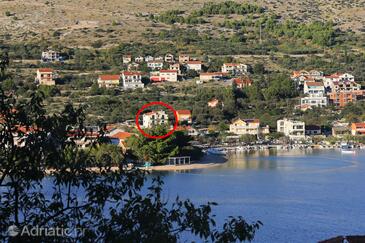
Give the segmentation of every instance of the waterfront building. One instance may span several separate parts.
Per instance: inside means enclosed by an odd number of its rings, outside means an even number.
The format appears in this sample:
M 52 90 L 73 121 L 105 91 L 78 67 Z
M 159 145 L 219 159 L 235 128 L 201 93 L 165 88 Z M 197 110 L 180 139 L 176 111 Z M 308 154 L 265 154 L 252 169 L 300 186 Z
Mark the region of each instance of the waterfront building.
M 54 74 L 54 70 L 51 68 L 39 68 L 37 71 L 35 81 L 40 85 L 44 85 L 51 86 L 55 85 Z
M 306 125 L 305 128 L 305 134 L 309 136 L 316 135 L 320 135 L 322 132 L 321 127 L 316 125 Z
M 258 119 L 245 119 L 235 118 L 230 125 L 229 130 L 232 133 L 238 135 L 255 135 L 268 134 L 269 132 L 269 128 L 268 126 L 261 128 L 260 125 L 260 120 Z
M 305 139 L 305 123 L 301 121 L 297 121 L 284 118 L 285 119 L 279 120 L 277 122 L 277 132 L 283 133 L 284 135 L 289 137 L 292 140 L 296 140 Z
M 352 123 L 351 126 L 351 133 L 353 136 L 360 135 L 365 135 L 365 122 L 360 122 L 362 123 Z

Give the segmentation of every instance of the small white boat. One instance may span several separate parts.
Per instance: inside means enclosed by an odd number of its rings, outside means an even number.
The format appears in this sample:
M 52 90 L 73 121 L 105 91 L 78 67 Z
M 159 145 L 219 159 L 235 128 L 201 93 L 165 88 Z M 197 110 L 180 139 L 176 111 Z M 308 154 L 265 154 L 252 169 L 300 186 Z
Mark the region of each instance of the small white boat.
M 357 152 L 354 149 L 353 145 L 351 145 L 347 143 L 341 143 L 341 153 L 346 154 L 353 154 Z
M 223 155 L 227 154 L 227 150 L 226 152 L 223 148 L 208 148 L 206 152 L 208 153 L 206 154 L 217 155 Z

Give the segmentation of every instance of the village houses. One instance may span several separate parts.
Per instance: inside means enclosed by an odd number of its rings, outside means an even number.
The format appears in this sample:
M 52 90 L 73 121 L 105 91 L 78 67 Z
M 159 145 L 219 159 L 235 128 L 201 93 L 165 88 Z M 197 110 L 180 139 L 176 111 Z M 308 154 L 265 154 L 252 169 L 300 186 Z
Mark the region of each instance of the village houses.
M 214 81 L 220 80 L 227 76 L 227 73 L 217 72 L 210 72 L 208 73 L 200 73 L 200 80 L 203 81 L 209 81 L 216 80 Z
M 143 114 L 143 127 L 148 128 L 158 125 L 168 124 L 168 116 L 165 111 L 161 110 L 157 110 L 159 111 L 153 111 Z
M 181 71 L 180 67 L 181 69 L 180 63 L 173 63 L 169 65 L 169 69 L 172 70 L 176 70 L 179 76 L 180 74 L 181 76 Z
M 234 77 L 233 82 L 236 86 L 236 87 L 240 89 L 251 86 L 253 82 L 250 78 L 246 77 L 238 77 L 240 78 L 235 78 Z
M 50 68 L 39 68 L 37 71 L 36 77 L 35 80 L 39 85 L 45 85 L 50 86 L 55 85 L 54 74 L 54 70 Z
M 163 68 L 163 61 L 155 60 L 151 60 L 153 61 L 148 61 L 147 63 L 147 67 L 153 70 L 159 70 Z
M 215 98 L 214 98 L 209 101 L 208 102 L 208 107 L 214 108 L 219 104 L 219 100 Z
M 137 63 L 143 63 L 144 61 L 144 57 L 142 56 L 139 56 L 135 57 L 134 61 Z
M 169 53 L 165 55 L 164 60 L 164 61 L 168 63 L 172 63 L 176 60 L 174 60 L 174 55 L 173 55 Z

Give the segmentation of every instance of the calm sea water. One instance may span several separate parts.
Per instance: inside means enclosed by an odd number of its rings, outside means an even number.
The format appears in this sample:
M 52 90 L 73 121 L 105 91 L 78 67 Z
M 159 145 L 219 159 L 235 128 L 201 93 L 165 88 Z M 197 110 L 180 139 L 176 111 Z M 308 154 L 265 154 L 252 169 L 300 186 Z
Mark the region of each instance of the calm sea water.
M 243 216 L 249 221 L 260 220 L 265 224 L 257 233 L 255 242 L 314 242 L 339 235 L 358 234 L 365 235 L 365 151 L 361 151 L 354 155 L 343 155 L 339 151 L 332 150 L 328 151 L 296 151 L 282 152 L 270 151 L 231 155 L 228 162 L 218 167 L 208 169 L 185 172 L 171 172 L 163 174 L 165 183 L 164 196 L 171 201 L 177 195 L 184 198 L 189 198 L 197 204 L 213 201 L 219 204 L 214 210 L 218 222 L 222 223 L 227 216 Z

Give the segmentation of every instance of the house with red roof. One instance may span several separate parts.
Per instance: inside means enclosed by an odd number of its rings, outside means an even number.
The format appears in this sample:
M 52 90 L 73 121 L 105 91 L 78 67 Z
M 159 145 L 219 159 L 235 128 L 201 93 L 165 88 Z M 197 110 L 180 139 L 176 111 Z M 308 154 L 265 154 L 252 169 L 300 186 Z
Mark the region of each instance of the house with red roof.
M 235 78 L 234 77 L 233 82 L 236 86 L 236 87 L 241 89 L 247 87 L 251 86 L 253 82 L 250 78 L 246 77 L 238 77 L 240 78 Z
M 360 135 L 365 135 L 365 122 L 360 122 L 362 123 L 352 123 L 351 126 L 351 133 L 353 136 Z
M 200 72 L 202 69 L 202 62 L 198 60 L 191 60 L 186 62 L 186 66 L 187 70 L 194 70 L 198 72 Z
M 179 123 L 183 123 L 185 122 L 189 124 L 193 123 L 192 122 L 192 115 L 190 110 L 176 110 Z
M 120 81 L 121 75 L 113 75 L 107 74 L 105 75 L 99 75 L 97 82 L 99 87 L 102 88 L 115 88 L 119 86 L 120 85 Z
M 54 70 L 51 68 L 39 68 L 37 71 L 36 77 L 35 80 L 39 85 L 45 85 L 50 86 L 55 85 L 54 74 Z

